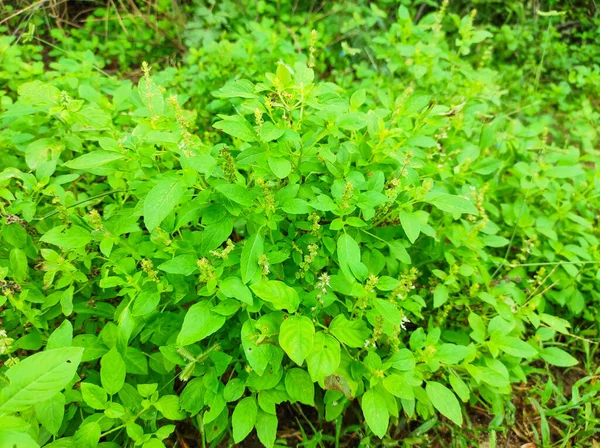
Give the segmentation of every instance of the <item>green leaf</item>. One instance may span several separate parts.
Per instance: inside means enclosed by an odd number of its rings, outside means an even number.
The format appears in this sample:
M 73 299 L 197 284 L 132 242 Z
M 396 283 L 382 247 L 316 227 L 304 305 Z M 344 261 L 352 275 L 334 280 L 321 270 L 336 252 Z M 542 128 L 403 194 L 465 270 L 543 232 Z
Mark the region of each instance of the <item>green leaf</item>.
M 40 446 L 28 433 L 24 432 L 20 432 L 15 430 L 5 429 L 0 429 L 0 446 L 8 448 L 39 448 Z
M 431 401 L 435 409 L 439 411 L 443 415 L 458 425 L 462 425 L 463 420 L 462 417 L 462 413 L 459 402 L 450 389 L 440 383 L 433 381 L 428 381 L 426 387 L 426 392 L 428 397 Z
M 454 391 L 464 403 L 468 402 L 470 395 L 470 390 L 466 383 L 457 375 L 457 374 L 453 373 L 449 375 L 449 381 L 451 386 Z
M 157 183 L 150 191 L 144 200 L 143 209 L 144 224 L 149 231 L 154 230 L 173 210 L 179 203 L 187 188 L 183 177 L 180 178 L 164 180 Z
M 478 212 L 475 206 L 468 200 L 462 197 L 448 194 L 441 194 L 430 200 L 426 200 L 441 210 L 450 213 L 463 213 L 477 215 Z
M 339 342 L 333 337 L 320 331 L 315 334 L 314 338 L 313 349 L 306 359 L 310 375 L 313 381 L 319 381 L 332 374 L 338 369 L 341 361 L 341 348 Z
M 197 259 L 194 255 L 188 254 L 183 254 L 185 255 L 180 255 L 172 259 L 157 266 L 157 269 L 172 274 L 177 274 L 181 275 L 188 276 L 192 275 L 197 269 Z
M 390 250 L 390 254 L 396 259 L 405 264 L 411 264 L 411 258 L 401 241 L 397 240 L 388 243 Z
M 376 436 L 380 438 L 383 438 L 387 431 L 389 420 L 389 414 L 385 400 L 382 396 L 373 389 L 369 389 L 364 394 L 361 401 L 361 406 L 366 423 Z
M 154 311 L 160 302 L 161 297 L 159 292 L 155 290 L 151 289 L 143 289 L 135 299 L 132 307 L 131 312 L 133 316 L 143 316 L 148 314 Z
M 82 382 L 80 386 L 82 396 L 87 405 L 97 410 L 101 410 L 106 408 L 107 400 L 107 395 L 106 391 L 102 388 L 92 383 Z
M 388 322 L 395 326 L 401 324 L 402 316 L 400 312 L 393 303 L 388 300 L 380 299 L 374 299 L 373 304 L 376 311 Z
M 225 387 L 223 392 L 223 396 L 226 402 L 231 402 L 239 400 L 244 393 L 245 389 L 245 382 L 239 378 L 233 378 L 228 381 Z
M 517 357 L 527 358 L 531 358 L 537 355 L 538 351 L 533 347 L 524 341 L 515 337 L 505 336 L 500 336 L 494 339 L 494 341 L 501 350 L 510 355 Z
M 65 397 L 62 393 L 58 393 L 46 400 L 35 403 L 34 407 L 36 416 L 44 428 L 50 433 L 57 436 L 63 421 L 65 412 L 65 405 L 66 401 Z
M 275 140 L 279 138 L 284 134 L 285 130 L 277 127 L 271 122 L 265 122 L 262 126 L 260 130 L 260 137 L 263 142 L 269 142 Z
M 58 105 L 60 94 L 60 90 L 51 84 L 41 82 L 36 80 L 36 81 L 25 83 L 18 87 L 19 101 L 38 106 L 45 106 L 49 107 Z
M 279 340 L 280 345 L 286 353 L 296 364 L 301 365 L 312 350 L 314 341 L 314 336 L 315 330 L 312 322 L 307 316 L 293 316 L 284 320 L 280 327 Z
M 202 377 L 197 377 L 188 382 L 182 392 L 180 397 L 182 409 L 188 412 L 193 416 L 200 412 L 204 406 L 204 398 L 206 390 Z
M 215 187 L 215 190 L 224 195 L 224 196 L 232 201 L 245 207 L 251 206 L 253 202 L 253 195 L 249 192 L 245 186 L 238 184 L 220 184 Z
M 163 395 L 154 405 L 157 410 L 161 412 L 164 417 L 170 420 L 182 420 L 186 418 L 187 414 L 180 409 L 180 398 L 176 395 Z
M 40 241 L 55 245 L 65 249 L 75 249 L 85 247 L 92 239 L 89 231 L 81 227 L 74 225 L 68 228 L 66 226 L 63 225 L 53 228 L 44 234 L 40 239 Z
M 287 392 L 291 399 L 310 406 L 314 406 L 314 385 L 309 374 L 305 370 L 297 368 L 292 368 L 286 373 L 285 380 L 285 387 Z
M 96 150 L 73 159 L 64 163 L 64 166 L 73 169 L 88 171 L 92 169 L 100 167 L 124 158 L 124 155 L 116 152 L 101 150 Z
M 260 343 L 258 340 L 259 333 L 255 327 L 256 322 L 251 320 L 247 320 L 242 327 L 241 333 L 242 345 L 246 359 L 254 371 L 259 375 L 263 375 L 267 366 L 273 357 L 273 345 L 266 343 Z
M 359 107 L 363 105 L 366 99 L 366 90 L 364 89 L 359 89 L 354 92 L 351 97 L 350 100 L 351 107 L 354 109 L 358 109 Z
M 349 235 L 345 233 L 338 238 L 337 245 L 337 250 L 339 265 L 341 270 L 346 278 L 350 280 L 357 278 L 360 280 L 364 279 L 368 273 L 365 266 L 361 261 L 361 254 L 359 244 Z
M 253 305 L 253 299 L 252 294 L 250 290 L 242 281 L 239 277 L 230 276 L 223 280 L 219 284 L 219 289 L 226 297 L 238 299 L 240 301 L 249 305 Z
M 344 114 L 339 118 L 337 122 L 337 126 L 341 129 L 353 131 L 356 131 L 366 127 L 367 123 L 366 114 L 359 112 L 350 112 Z
M 360 348 L 364 347 L 365 341 L 370 337 L 371 333 L 364 321 L 360 319 L 350 321 L 345 316 L 340 314 L 333 319 L 329 326 L 329 332 L 333 335 L 342 343 L 349 347 L 356 348 Z
M 46 350 L 51 350 L 65 347 L 69 347 L 72 345 L 73 335 L 73 326 L 69 320 L 64 320 L 59 327 L 55 329 L 49 337 L 46 346 Z
M 285 179 L 290 173 L 292 168 L 291 163 L 287 159 L 280 157 L 269 157 L 268 164 L 272 172 L 280 179 Z
M 415 367 L 415 358 L 413 354 L 409 349 L 404 348 L 397 351 L 390 357 L 385 361 L 388 363 L 396 370 L 401 371 L 412 371 Z
M 241 276 L 243 283 L 248 283 L 254 276 L 258 270 L 258 260 L 260 255 L 264 253 L 264 247 L 263 240 L 260 234 L 256 233 L 248 238 L 245 243 L 242 250 L 240 264 L 241 272 Z
M 302 199 L 296 198 L 292 198 L 292 199 L 285 201 L 284 205 L 282 206 L 282 210 L 286 213 L 294 215 L 297 214 L 306 214 L 311 213 L 312 209 L 308 202 Z
M 378 290 L 383 291 L 392 291 L 397 288 L 401 284 L 400 281 L 392 277 L 386 276 L 380 276 L 376 286 Z
M 235 408 L 232 417 L 232 423 L 234 443 L 239 443 L 247 437 L 255 426 L 258 410 L 256 399 L 253 397 L 247 397 L 238 402 Z
M 389 392 L 396 397 L 407 400 L 414 400 L 414 393 L 411 385 L 406 380 L 405 374 L 392 373 L 384 378 L 382 382 L 385 389 Z
M 245 98 L 249 99 L 258 98 L 260 97 L 252 92 L 254 92 L 254 84 L 246 79 L 241 79 L 237 80 L 233 80 L 228 82 L 221 88 L 216 92 L 212 94 L 218 98 Z
M 419 236 L 421 230 L 421 226 L 420 221 L 418 217 L 415 213 L 411 213 L 404 211 L 399 212 L 399 216 L 402 227 L 412 245 Z
M 60 302 L 62 311 L 65 316 L 70 316 L 73 311 L 73 302 L 74 286 L 71 286 L 62 292 Z
M 222 130 L 226 133 L 245 142 L 256 142 L 256 134 L 248 122 L 243 117 L 237 116 L 231 116 L 224 120 L 214 123 L 213 128 Z
M 570 166 L 556 166 L 552 167 L 545 172 L 545 176 L 564 179 L 568 178 L 572 178 L 586 174 L 581 165 L 572 165 Z
M 253 293 L 263 300 L 272 304 L 275 309 L 280 310 L 286 310 L 291 313 L 295 312 L 299 306 L 300 300 L 298 294 L 295 289 L 292 288 L 281 281 L 264 279 L 264 278 L 250 286 Z
M 548 347 L 541 350 L 541 355 L 542 359 L 548 363 L 556 366 L 565 367 L 573 366 L 578 364 L 578 360 L 566 352 L 558 348 L 554 347 Z
M 122 389 L 125 382 L 126 372 L 126 365 L 120 354 L 114 346 L 112 349 L 102 356 L 100 363 L 100 375 L 102 387 L 108 394 L 113 395 L 120 391 Z
M 545 313 L 541 313 L 539 316 L 541 321 L 548 325 L 552 329 L 560 333 L 565 334 L 569 334 L 568 328 L 571 326 L 567 320 L 554 316 Z
M 22 411 L 37 403 L 50 399 L 59 392 L 74 378 L 84 350 L 78 347 L 68 347 L 41 352 L 31 355 L 6 371 L 5 375 L 11 383 L 0 391 L 0 411 L 5 413 Z
M 212 305 L 210 301 L 205 300 L 192 305 L 186 313 L 181 331 L 177 337 L 177 345 L 182 346 L 186 346 L 202 340 L 219 330 L 224 324 L 226 320 L 224 316 L 217 314 L 212 311 Z
M 449 293 L 448 289 L 445 285 L 441 284 L 438 284 L 435 289 L 433 294 L 434 298 L 434 308 L 437 308 L 444 304 L 448 299 Z
M 262 409 L 258 409 L 258 411 L 255 425 L 258 437 L 261 443 L 267 448 L 274 448 L 277 432 L 278 420 L 276 415 L 272 415 L 263 411 Z
M 26 253 L 22 249 L 16 248 L 12 248 L 10 251 L 9 259 L 12 275 L 17 282 L 24 282 L 28 278 L 29 274 L 29 270 Z
M 101 436 L 101 428 L 98 422 L 92 421 L 93 422 L 86 423 L 79 427 L 72 440 L 73 446 L 80 448 L 97 448 L 99 440 Z
M 233 229 L 233 222 L 230 216 L 216 223 L 207 225 L 202 233 L 202 237 L 200 251 L 203 254 L 208 255 L 209 251 L 215 250 L 230 237 Z
M 484 341 L 486 336 L 486 326 L 482 318 L 477 314 L 471 312 L 468 317 L 469 326 L 473 331 L 471 334 L 471 336 L 475 341 L 480 343 Z

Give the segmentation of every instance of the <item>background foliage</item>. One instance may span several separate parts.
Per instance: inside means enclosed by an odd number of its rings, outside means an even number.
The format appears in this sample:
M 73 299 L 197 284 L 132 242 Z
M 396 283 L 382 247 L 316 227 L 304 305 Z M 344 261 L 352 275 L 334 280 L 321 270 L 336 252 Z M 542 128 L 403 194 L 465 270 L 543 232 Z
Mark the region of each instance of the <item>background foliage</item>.
M 598 429 L 598 352 L 600 171 L 598 167 L 599 22 L 594 2 L 307 2 L 133 2 L 0 2 L 0 210 L 2 214 L 0 258 L 0 445 L 24 447 L 221 446 L 233 444 L 275 446 L 595 446 Z

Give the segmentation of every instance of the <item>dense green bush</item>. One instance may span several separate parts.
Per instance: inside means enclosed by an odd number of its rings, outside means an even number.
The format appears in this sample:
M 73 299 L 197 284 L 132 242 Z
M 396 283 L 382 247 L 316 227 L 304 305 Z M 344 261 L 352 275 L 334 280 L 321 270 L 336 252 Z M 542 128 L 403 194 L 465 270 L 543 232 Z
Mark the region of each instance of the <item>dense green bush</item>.
M 43 44 L 0 37 L 0 210 L 2 214 L 0 260 L 0 361 L 0 445 L 24 447 L 172 446 L 190 426 L 203 444 L 246 443 L 252 430 L 264 446 L 278 445 L 277 424 L 287 424 L 284 408 L 299 413 L 312 406 L 320 422 L 336 422 L 326 431 L 315 423 L 311 446 L 344 445 L 346 434 L 358 433 L 365 447 L 384 443 L 427 444 L 427 432 L 437 424 L 456 429 L 471 425 L 470 409 L 484 407 L 492 433 L 515 423 L 513 384 L 528 383 L 554 366 L 565 368 L 585 362 L 588 372 L 599 369 L 589 349 L 598 329 L 599 282 L 598 217 L 600 202 L 597 114 L 590 97 L 597 89 L 590 66 L 556 58 L 551 61 L 576 74 L 544 81 L 546 63 L 535 52 L 567 54 L 552 26 L 555 15 L 542 16 L 546 48 L 524 45 L 508 28 L 476 27 L 476 13 L 416 8 L 417 24 L 405 6 L 337 2 L 324 12 L 261 3 L 242 14 L 231 2 L 197 7 L 183 39 L 190 48 L 181 66 L 159 70 L 144 64 L 136 82 L 105 73 L 106 61 L 120 47 L 113 43 L 100 58 L 63 33 L 55 33 L 63 49 L 44 62 Z M 581 396 L 574 391 L 569 410 L 589 409 L 598 387 Z M 541 410 L 539 445 L 549 445 L 554 434 Z M 520 71 L 509 71 L 511 45 L 520 45 Z M 577 431 L 580 442 L 591 439 L 597 425 Z M 539 409 L 548 404 L 552 388 L 537 403 Z M 585 340 L 583 355 L 571 342 Z M 456 439 L 470 447 L 476 440 Z M 351 424 L 356 410 L 360 424 Z

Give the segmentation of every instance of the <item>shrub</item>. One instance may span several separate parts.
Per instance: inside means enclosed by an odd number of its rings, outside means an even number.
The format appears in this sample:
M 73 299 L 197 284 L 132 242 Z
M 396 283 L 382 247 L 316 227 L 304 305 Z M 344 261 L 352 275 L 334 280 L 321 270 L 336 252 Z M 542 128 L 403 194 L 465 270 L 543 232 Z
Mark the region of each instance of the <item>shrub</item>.
M 505 91 L 500 74 L 491 68 L 484 43 L 493 35 L 474 26 L 472 14 L 456 21 L 458 39 L 448 39 L 442 26 L 443 14 L 429 14 L 416 25 L 402 6 L 395 22 L 366 39 L 372 59 L 356 55 L 316 56 L 317 34 L 302 54 L 281 44 L 241 69 L 237 77 L 212 68 L 222 54 L 199 51 L 190 56 L 189 67 L 152 75 L 146 63 L 138 84 L 104 76 L 92 54 L 60 58 L 47 70 L 16 81 L 4 76 L 0 139 L 5 156 L 0 163 L 0 206 L 3 214 L 0 259 L 3 373 L 8 381 L 0 393 L 0 439 L 19 446 L 126 446 L 162 447 L 180 422 L 188 419 L 199 431 L 204 443 L 217 443 L 229 434 L 235 444 L 243 442 L 253 429 L 264 446 L 275 446 L 280 409 L 288 403 L 317 407 L 320 418 L 331 422 L 359 407 L 366 424 L 364 444 L 389 436 L 390 425 L 406 426 L 410 420 L 435 422 L 436 417 L 462 426 L 465 406 L 481 403 L 494 414 L 492 428 L 510 419 L 511 384 L 523 381 L 542 363 L 568 368 L 579 361 L 562 346 L 575 323 L 594 320 L 598 302 L 597 175 L 594 133 L 585 145 L 562 144 L 552 115 L 534 122 L 513 114 L 514 98 Z M 208 84 L 177 95 L 174 85 L 190 86 L 199 72 Z M 28 48 L 10 53 L 11 61 L 28 65 Z M 315 67 L 334 63 L 332 74 L 315 78 Z M 253 40 L 245 36 L 232 44 L 243 49 Z

